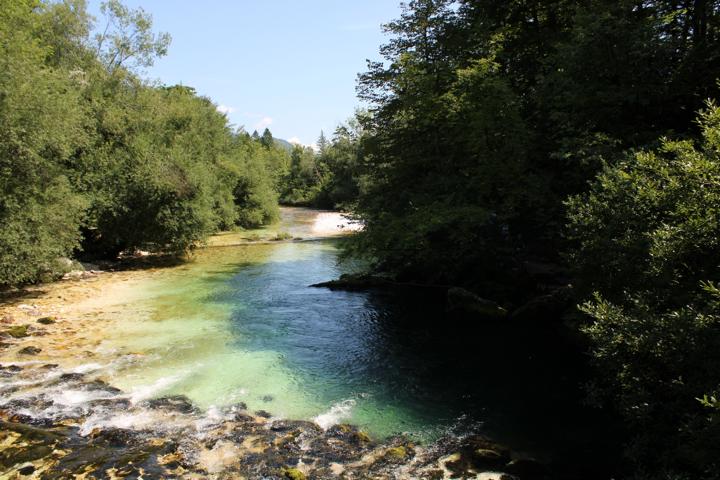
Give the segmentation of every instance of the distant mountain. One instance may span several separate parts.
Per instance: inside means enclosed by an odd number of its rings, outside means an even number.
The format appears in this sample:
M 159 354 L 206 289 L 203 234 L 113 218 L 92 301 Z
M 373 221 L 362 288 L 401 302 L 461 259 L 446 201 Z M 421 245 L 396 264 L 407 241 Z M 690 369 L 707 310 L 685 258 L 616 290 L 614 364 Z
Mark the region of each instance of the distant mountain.
M 288 151 L 292 151 L 293 147 L 293 144 L 292 144 L 286 140 L 272 137 L 275 143 L 275 144 L 287 150 Z

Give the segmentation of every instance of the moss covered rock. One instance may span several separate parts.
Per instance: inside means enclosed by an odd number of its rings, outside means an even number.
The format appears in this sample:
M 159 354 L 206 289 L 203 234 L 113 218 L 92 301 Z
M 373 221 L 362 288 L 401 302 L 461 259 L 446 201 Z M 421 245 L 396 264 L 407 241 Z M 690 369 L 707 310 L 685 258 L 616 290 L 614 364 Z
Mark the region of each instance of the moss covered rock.
M 307 478 L 303 472 L 296 468 L 292 468 L 288 467 L 283 469 L 282 472 L 284 478 L 292 480 L 306 480 Z
M 21 338 L 29 336 L 28 331 L 27 333 L 28 327 L 27 325 L 18 325 L 10 327 L 4 333 L 14 338 Z

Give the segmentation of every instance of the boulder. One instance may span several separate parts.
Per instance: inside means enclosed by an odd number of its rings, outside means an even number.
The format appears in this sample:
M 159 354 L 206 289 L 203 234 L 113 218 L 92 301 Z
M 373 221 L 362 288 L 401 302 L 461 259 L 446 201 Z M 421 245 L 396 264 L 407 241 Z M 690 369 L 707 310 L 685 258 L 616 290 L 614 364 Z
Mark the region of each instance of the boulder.
M 193 413 L 197 410 L 190 400 L 185 395 L 174 395 L 150 400 L 146 402 L 147 406 L 150 408 L 169 411 L 173 411 L 183 413 Z
M 36 355 L 42 351 L 40 348 L 33 346 L 27 346 L 18 351 L 19 354 L 26 355 Z
M 572 288 L 569 286 L 556 289 L 549 294 L 538 296 L 533 298 L 523 305 L 512 312 L 510 316 L 510 320 L 521 322 L 530 322 L 545 319 L 552 319 L 561 322 L 563 312 L 573 304 Z
M 7 335 L 14 338 L 23 338 L 29 336 L 28 329 L 28 325 L 17 325 L 9 328 L 3 332 Z
M 326 288 L 333 290 L 356 291 L 364 291 L 369 289 L 386 288 L 393 285 L 391 281 L 380 276 L 357 274 L 344 274 L 338 279 L 311 285 L 311 287 Z
M 463 288 L 457 287 L 453 287 L 447 290 L 447 308 L 448 312 L 470 315 L 489 320 L 501 320 L 507 317 L 507 310 L 495 302 L 481 297 L 478 295 Z

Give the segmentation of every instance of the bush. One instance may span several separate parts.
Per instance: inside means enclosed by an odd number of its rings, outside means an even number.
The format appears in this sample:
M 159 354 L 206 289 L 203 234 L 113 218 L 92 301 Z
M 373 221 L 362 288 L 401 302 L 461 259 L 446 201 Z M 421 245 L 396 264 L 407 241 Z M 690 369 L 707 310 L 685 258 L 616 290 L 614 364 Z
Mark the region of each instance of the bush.
M 600 374 L 595 390 L 601 400 L 608 400 L 626 416 L 639 433 L 629 452 L 639 463 L 701 474 L 717 470 L 720 457 L 720 417 L 717 409 L 700 399 L 716 396 L 720 390 L 720 291 L 716 286 L 720 276 L 720 110 L 711 102 L 699 118 L 703 141 L 698 148 L 690 141 L 665 141 L 658 151 L 637 153 L 619 165 L 606 167 L 587 194 L 569 200 L 569 238 L 575 245 L 570 257 L 579 274 L 581 291 L 595 296 L 581 308 L 592 320 L 584 329 L 592 342 L 592 353 Z

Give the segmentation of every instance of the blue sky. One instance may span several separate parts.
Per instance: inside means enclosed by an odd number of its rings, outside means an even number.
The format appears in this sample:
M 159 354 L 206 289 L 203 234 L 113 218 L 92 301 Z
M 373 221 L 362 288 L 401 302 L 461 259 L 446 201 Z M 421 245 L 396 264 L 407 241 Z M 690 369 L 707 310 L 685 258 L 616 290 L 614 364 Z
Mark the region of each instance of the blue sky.
M 339 123 L 352 115 L 359 103 L 355 94 L 356 74 L 365 70 L 365 59 L 379 59 L 378 47 L 388 39 L 381 31 L 380 25 L 399 16 L 399 1 L 393 0 L 223 0 L 124 0 L 124 4 L 133 8 L 140 6 L 153 16 L 154 30 L 169 32 L 173 38 L 168 55 L 157 61 L 146 73 L 147 77 L 169 84 L 182 84 L 196 88 L 199 94 L 207 96 L 224 109 L 233 125 L 244 125 L 248 132 L 268 126 L 276 137 L 308 144 L 314 143 L 322 129 L 329 135 Z M 100 0 L 89 0 L 89 11 L 102 23 L 99 13 Z

